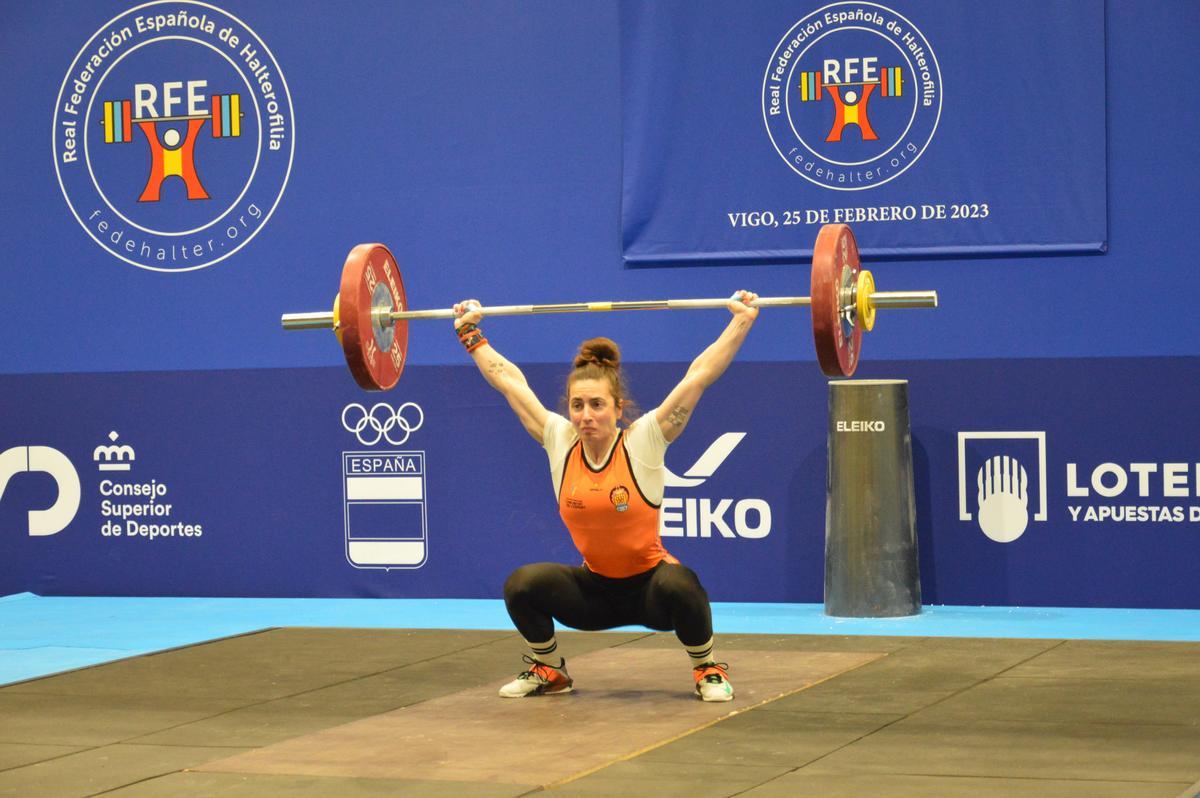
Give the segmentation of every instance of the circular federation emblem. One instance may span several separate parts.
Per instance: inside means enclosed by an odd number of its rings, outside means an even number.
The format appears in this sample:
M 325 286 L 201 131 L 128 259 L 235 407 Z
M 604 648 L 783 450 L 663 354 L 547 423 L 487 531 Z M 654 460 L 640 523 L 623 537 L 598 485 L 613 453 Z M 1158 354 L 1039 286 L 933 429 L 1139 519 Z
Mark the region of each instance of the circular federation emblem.
M 766 129 L 777 152 L 794 172 L 821 187 L 838 190 L 862 190 L 884 184 L 910 168 L 922 155 L 936 131 L 942 107 L 942 81 L 936 56 L 922 32 L 902 15 L 882 5 L 864 2 L 839 2 L 823 7 L 801 19 L 783 36 L 770 57 L 763 80 L 762 107 Z
M 67 71 L 56 102 L 53 124 L 53 154 L 60 187 L 75 218 L 102 248 L 129 264 L 156 271 L 190 271 L 217 263 L 240 249 L 263 228 L 282 196 L 290 173 L 295 143 L 292 102 L 282 70 L 264 41 L 241 20 L 213 5 L 186 0 L 142 4 L 108 21 L 84 44 Z

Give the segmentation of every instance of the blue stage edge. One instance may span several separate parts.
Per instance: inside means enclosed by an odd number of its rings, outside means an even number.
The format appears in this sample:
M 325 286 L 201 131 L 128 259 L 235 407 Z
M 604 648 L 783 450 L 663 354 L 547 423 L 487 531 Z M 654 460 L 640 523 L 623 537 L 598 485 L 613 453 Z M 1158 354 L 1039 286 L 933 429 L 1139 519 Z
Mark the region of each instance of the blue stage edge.
M 8 684 L 131 657 L 274 627 L 512 629 L 501 600 L 144 598 L 41 597 L 29 592 L 0 597 L 0 684 Z M 821 604 L 714 603 L 714 626 L 717 633 L 863 635 L 1172 641 L 1200 641 L 1200 610 L 1169 610 L 929 606 L 916 616 L 891 619 L 830 618 Z

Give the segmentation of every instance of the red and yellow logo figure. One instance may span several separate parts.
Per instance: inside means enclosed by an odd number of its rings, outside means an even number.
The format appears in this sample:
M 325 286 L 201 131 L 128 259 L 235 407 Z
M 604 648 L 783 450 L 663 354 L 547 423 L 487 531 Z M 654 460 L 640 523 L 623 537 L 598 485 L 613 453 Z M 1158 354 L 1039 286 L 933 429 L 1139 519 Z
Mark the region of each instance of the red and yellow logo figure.
M 828 94 L 834 106 L 834 121 L 825 142 L 841 142 L 845 127 L 855 125 L 859 130 L 863 141 L 875 141 L 879 138 L 871 126 L 868 116 L 868 104 L 873 94 L 878 90 L 878 97 L 899 97 L 903 95 L 904 81 L 900 67 L 876 67 L 874 58 L 826 60 L 822 71 L 801 72 L 798 88 L 801 102 L 821 101 Z
M 125 100 L 105 101 L 102 122 L 105 133 L 105 143 L 129 143 L 133 140 L 132 130 L 135 125 L 145 135 L 150 151 L 150 168 L 146 186 L 138 198 L 139 202 L 160 202 L 162 185 L 168 177 L 180 177 L 185 183 L 187 200 L 205 200 L 210 198 L 201 181 L 195 165 L 195 146 L 202 129 L 211 119 L 211 134 L 213 138 L 228 138 L 241 136 L 241 119 L 240 94 L 204 96 L 200 91 L 207 85 L 206 81 L 188 81 L 187 114 L 173 115 L 173 107 L 185 102 L 171 90 L 184 87 L 182 82 L 162 84 L 162 114 L 157 113 L 158 87 L 150 84 L 136 84 L 136 101 Z M 186 134 L 182 134 L 173 127 L 167 128 L 159 137 L 158 124 L 187 122 Z M 201 107 L 207 99 L 209 108 Z

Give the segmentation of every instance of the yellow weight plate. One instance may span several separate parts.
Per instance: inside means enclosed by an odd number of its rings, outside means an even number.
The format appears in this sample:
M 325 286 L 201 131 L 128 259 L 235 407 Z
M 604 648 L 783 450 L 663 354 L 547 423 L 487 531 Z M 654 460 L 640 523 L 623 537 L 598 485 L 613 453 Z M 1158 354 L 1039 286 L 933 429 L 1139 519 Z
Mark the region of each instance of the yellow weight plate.
M 872 273 L 868 270 L 861 270 L 857 276 L 856 297 L 856 308 L 858 320 L 866 331 L 872 330 L 874 326 L 876 309 L 870 298 L 875 291 L 875 285 Z
M 340 324 L 340 316 L 339 312 L 340 308 L 340 293 L 335 296 L 335 300 L 333 306 L 333 330 L 340 344 L 342 344 L 343 338 L 342 330 Z

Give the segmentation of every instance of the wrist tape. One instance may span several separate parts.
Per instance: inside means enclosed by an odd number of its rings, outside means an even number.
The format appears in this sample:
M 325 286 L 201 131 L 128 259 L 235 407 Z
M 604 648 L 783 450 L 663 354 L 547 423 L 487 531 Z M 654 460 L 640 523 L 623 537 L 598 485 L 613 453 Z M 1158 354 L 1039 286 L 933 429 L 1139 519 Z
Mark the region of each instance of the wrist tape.
M 488 341 L 483 335 L 477 324 L 469 323 L 460 326 L 456 331 L 458 338 L 469 354 Z

